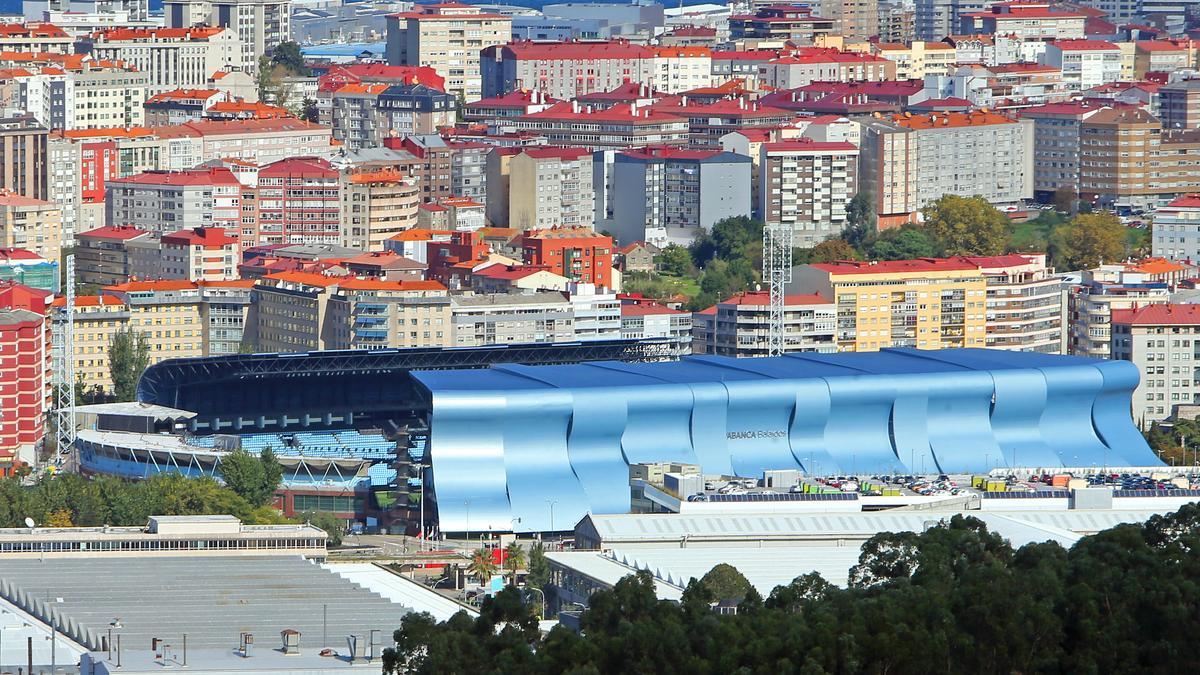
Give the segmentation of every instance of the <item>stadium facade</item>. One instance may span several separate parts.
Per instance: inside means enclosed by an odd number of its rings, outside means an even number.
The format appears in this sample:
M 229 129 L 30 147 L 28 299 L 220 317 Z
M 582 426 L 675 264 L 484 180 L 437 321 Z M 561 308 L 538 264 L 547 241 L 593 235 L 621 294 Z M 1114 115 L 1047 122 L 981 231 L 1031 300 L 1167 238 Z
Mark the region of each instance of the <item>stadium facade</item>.
M 539 367 L 503 364 L 486 370 L 413 372 L 429 398 L 429 444 L 438 523 L 444 532 L 566 530 L 588 513 L 626 513 L 629 509 L 629 464 L 648 462 L 698 463 L 704 473 L 757 477 L 765 470 L 796 468 L 811 474 L 978 472 L 1000 467 L 1149 466 L 1162 464 L 1131 423 L 1130 397 L 1138 381 L 1137 368 L 1125 362 L 976 349 L 931 351 L 887 349 L 877 353 L 801 354 L 755 360 L 696 355 L 674 363 L 594 363 Z
M 148 369 L 138 388 L 141 401 L 188 412 L 163 426 L 93 428 L 81 431 L 78 457 L 83 471 L 139 477 L 166 471 L 219 476 L 221 457 L 233 447 L 276 450 L 287 470 L 281 506 L 290 514 L 314 508 L 396 531 L 417 532 L 422 503 L 429 530 L 452 533 L 567 531 L 586 514 L 627 513 L 630 507 L 629 465 L 646 462 L 698 463 L 705 473 L 759 477 L 765 469 L 798 469 L 811 474 L 973 472 L 1006 467 L 1151 466 L 1160 464 L 1132 423 L 1129 403 L 1139 375 L 1131 363 L 980 349 L 929 351 L 890 349 L 875 353 L 801 354 L 751 360 L 699 355 L 664 363 L 651 344 L 534 345 L 447 350 L 396 350 L 241 356 L 164 362 Z

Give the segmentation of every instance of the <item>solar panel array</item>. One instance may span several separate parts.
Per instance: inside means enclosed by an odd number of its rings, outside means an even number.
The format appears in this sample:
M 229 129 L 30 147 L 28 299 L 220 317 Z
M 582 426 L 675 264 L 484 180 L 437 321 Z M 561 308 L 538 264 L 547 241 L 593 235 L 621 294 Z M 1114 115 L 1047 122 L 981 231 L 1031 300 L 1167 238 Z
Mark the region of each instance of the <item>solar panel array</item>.
M 718 494 L 709 496 L 707 501 L 718 502 L 789 502 L 812 501 L 853 501 L 858 499 L 857 493 L 789 493 L 769 492 L 754 494 Z
M 1040 498 L 1070 498 L 1070 492 L 1066 490 L 1038 490 L 1036 491 L 1002 492 L 987 491 L 983 493 L 984 498 L 993 499 L 1017 499 Z
M 101 649 L 101 639 L 115 623 L 114 635 L 120 634 L 123 644 L 148 648 L 153 637 L 176 640 L 186 633 L 190 648 L 236 648 L 240 632 L 252 632 L 263 649 L 278 647 L 282 629 L 293 629 L 302 632 L 302 645 L 315 648 L 322 643 L 323 613 L 327 618 L 324 631 L 330 646 L 345 644 L 346 635 L 368 636 L 371 629 L 380 630 L 382 643 L 391 644 L 392 633 L 411 609 L 388 600 L 299 556 L 143 558 L 121 556 L 109 558 L 24 560 L 4 560 L 0 584 L 0 594 L 45 621 L 52 619 L 60 631 L 92 649 Z
M 1200 489 L 1175 489 L 1169 490 L 1147 489 L 1118 489 L 1113 491 L 1113 497 L 1200 497 Z

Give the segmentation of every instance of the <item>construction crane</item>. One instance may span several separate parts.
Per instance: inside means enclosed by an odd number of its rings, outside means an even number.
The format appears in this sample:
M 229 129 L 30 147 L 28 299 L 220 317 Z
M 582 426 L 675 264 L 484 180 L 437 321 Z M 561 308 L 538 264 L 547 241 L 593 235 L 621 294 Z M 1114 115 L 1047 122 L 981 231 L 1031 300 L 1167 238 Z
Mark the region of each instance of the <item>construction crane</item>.
M 785 319 L 786 287 L 792 278 L 792 251 L 793 231 L 788 224 L 769 224 L 764 227 L 763 240 L 763 281 L 768 285 L 769 295 L 768 339 L 768 356 L 779 356 L 785 353 L 785 342 L 786 324 Z
M 64 455 L 74 447 L 76 437 L 74 331 L 75 286 L 75 270 L 74 255 L 67 255 L 65 262 L 65 304 L 53 314 L 52 329 L 52 370 L 54 415 L 56 439 L 54 462 L 56 466 L 62 466 Z

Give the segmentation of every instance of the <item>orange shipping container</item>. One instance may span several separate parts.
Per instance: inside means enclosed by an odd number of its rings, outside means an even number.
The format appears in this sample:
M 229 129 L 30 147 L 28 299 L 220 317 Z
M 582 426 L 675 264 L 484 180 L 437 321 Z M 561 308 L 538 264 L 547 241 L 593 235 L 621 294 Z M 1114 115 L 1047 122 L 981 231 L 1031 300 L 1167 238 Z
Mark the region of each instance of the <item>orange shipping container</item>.
M 1071 476 L 1063 474 L 1053 476 L 1051 485 L 1054 487 L 1068 487 Z

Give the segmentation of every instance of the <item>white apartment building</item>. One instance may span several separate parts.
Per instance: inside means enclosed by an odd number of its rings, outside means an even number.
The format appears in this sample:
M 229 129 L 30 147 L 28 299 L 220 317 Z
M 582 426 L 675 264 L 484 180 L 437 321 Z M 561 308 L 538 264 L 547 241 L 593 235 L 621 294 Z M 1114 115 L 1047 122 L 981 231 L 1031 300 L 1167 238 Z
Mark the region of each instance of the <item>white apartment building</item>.
M 1176 261 L 1200 262 L 1200 196 L 1184 196 L 1176 199 L 1165 206 L 1160 207 L 1154 211 L 1152 234 L 1152 252 L 1155 257 L 1161 257 Z
M 1118 45 L 1100 40 L 1078 39 L 1065 39 L 1048 43 L 1042 58 L 1043 63 L 1061 70 L 1064 83 L 1073 91 L 1083 91 L 1103 84 L 1120 81 L 1121 77 L 1122 61 L 1121 50 Z
M 1070 354 L 1105 359 L 1110 358 L 1112 352 L 1111 339 L 1111 320 L 1114 310 L 1123 310 L 1169 302 L 1169 286 L 1165 283 L 1153 281 L 1142 271 L 1128 269 L 1126 265 L 1102 265 L 1099 269 L 1083 271 L 1083 284 L 1069 290 L 1068 303 L 1069 318 L 1071 323 L 1068 347 Z
M 980 267 L 986 281 L 986 346 L 990 348 L 1058 354 L 1066 353 L 1067 341 L 1067 283 L 1047 268 L 1046 253 L 1031 254 L 1013 254 L 989 257 L 971 256 L 964 258 Z
M 451 300 L 454 346 L 479 346 L 493 344 L 511 344 L 567 342 L 575 340 L 574 320 L 572 305 L 561 292 L 535 292 L 518 294 L 454 295 Z
M 290 39 L 291 0 L 165 0 L 163 7 L 166 26 L 173 28 L 186 28 L 199 24 L 228 28 L 236 35 L 241 43 L 238 57 L 232 64 L 235 68 L 248 72 L 257 72 L 257 61 L 261 55 L 270 55 L 279 43 Z
M 691 351 L 696 354 L 711 354 L 735 357 L 760 357 L 769 355 L 769 327 L 770 311 L 769 292 L 742 292 L 709 308 L 693 314 Z M 789 294 L 785 301 L 785 352 L 806 352 L 833 353 L 839 350 L 835 337 L 838 309 L 832 301 L 815 294 Z
M 650 300 L 624 301 L 621 306 L 621 339 L 660 338 L 670 340 L 670 357 L 678 357 L 691 353 L 692 333 L 692 315 L 685 311 L 674 309 Z
M 595 194 L 592 177 L 592 154 L 587 149 L 540 146 L 526 148 L 511 158 L 510 163 L 508 226 L 523 230 L 543 229 L 559 226 L 593 228 L 595 216 Z
M 1112 313 L 1111 358 L 1129 361 L 1138 367 L 1141 377 L 1132 399 L 1133 420 L 1143 429 L 1172 415 L 1178 406 L 1200 404 L 1200 305 L 1163 303 L 1127 309 L 1115 309 Z
M 575 339 L 581 341 L 620 339 L 622 330 L 622 321 L 621 304 L 615 292 L 604 289 L 598 289 L 594 284 L 573 282 L 568 285 L 568 297 L 573 313 Z
M 217 27 L 197 27 L 193 28 L 116 28 L 95 33 L 79 42 L 79 49 L 96 59 L 122 61 L 148 76 L 146 96 L 182 88 L 205 88 L 213 72 L 225 69 L 228 65 L 240 63 L 242 58 L 241 42 L 234 30 Z
M 481 11 L 477 6 L 453 3 L 415 5 L 412 11 L 389 15 L 387 19 L 387 40 L 386 53 L 388 64 L 395 65 L 430 66 L 445 80 L 445 90 L 467 101 L 482 99 L 480 55 L 483 48 L 509 42 L 512 38 L 512 21 L 510 17 Z

